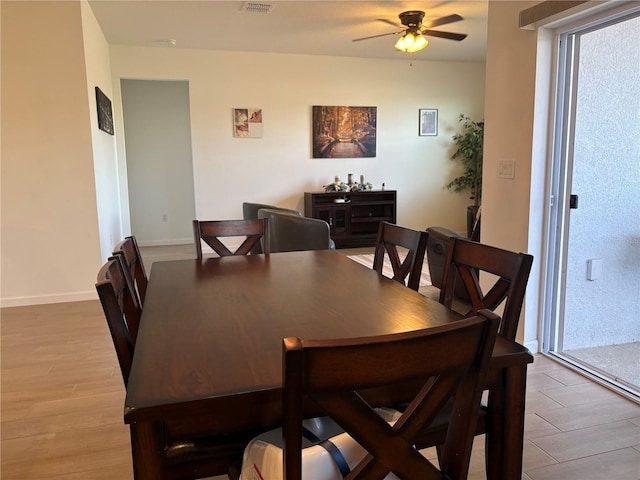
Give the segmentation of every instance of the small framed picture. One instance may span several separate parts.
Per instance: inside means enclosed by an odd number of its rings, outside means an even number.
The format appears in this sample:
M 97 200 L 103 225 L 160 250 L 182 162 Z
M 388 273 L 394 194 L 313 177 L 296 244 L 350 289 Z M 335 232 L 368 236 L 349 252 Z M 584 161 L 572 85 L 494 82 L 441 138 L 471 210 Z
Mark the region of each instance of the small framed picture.
M 233 113 L 234 137 L 255 138 L 262 138 L 262 109 L 258 108 L 234 108 Z
M 428 109 L 419 109 L 419 136 L 437 136 L 438 132 L 438 109 Z

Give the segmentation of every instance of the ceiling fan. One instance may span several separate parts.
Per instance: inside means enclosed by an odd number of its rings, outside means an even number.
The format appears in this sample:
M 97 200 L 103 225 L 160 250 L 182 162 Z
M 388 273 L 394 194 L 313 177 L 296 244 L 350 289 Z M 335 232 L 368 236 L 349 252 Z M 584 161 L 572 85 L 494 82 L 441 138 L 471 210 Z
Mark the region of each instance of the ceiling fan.
M 463 34 L 436 30 L 432 30 L 432 28 L 452 23 L 463 20 L 461 16 L 456 14 L 452 14 L 429 21 L 423 22 L 425 12 L 416 10 L 403 12 L 399 14 L 401 25 L 386 19 L 377 19 L 400 29 L 399 31 L 381 34 L 355 39 L 353 41 L 360 41 L 390 35 L 403 35 L 394 46 L 399 50 L 410 52 L 415 52 L 427 46 L 428 42 L 424 37 L 429 36 L 458 41 L 465 39 L 467 35 Z

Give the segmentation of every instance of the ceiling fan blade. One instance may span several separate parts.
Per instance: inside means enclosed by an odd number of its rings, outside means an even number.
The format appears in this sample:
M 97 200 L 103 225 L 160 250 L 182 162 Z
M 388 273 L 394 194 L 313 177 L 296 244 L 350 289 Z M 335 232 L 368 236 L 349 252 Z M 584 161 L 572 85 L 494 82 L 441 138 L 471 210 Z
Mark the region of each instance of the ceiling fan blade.
M 441 38 L 458 41 L 464 40 L 467 36 L 467 34 L 462 34 L 450 32 L 446 32 L 426 29 L 422 30 L 422 34 L 426 36 L 438 37 Z
M 431 28 L 447 24 L 452 23 L 463 20 L 461 16 L 456 14 L 452 14 L 447 16 L 442 17 L 429 21 L 423 22 L 422 27 L 427 28 Z
M 394 27 L 402 29 L 405 28 L 403 25 L 397 23 L 387 19 L 380 18 L 375 20 L 386 23 L 393 26 Z
M 397 35 L 405 32 L 402 30 L 400 31 L 381 34 L 355 39 L 351 40 L 354 42 L 371 39 L 390 35 Z

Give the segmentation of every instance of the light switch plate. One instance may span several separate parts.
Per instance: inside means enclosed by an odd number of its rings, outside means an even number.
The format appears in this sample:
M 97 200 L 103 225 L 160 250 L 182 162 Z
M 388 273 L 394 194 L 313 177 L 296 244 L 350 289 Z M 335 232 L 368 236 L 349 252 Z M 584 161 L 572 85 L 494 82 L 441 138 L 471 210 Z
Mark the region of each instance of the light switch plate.
M 511 179 L 515 178 L 515 160 L 498 160 L 498 178 Z

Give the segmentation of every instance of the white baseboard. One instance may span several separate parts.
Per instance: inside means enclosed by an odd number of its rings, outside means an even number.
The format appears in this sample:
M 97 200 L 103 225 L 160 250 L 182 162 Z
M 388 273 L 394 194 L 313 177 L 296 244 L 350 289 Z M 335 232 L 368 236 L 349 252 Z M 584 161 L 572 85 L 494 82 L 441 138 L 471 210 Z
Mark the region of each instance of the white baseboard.
M 81 301 L 92 300 L 98 300 L 97 291 L 89 291 L 66 294 L 56 294 L 35 296 L 0 298 L 0 307 L 4 308 L 7 307 L 26 306 L 44 304 L 61 303 Z
M 524 346 L 529 349 L 529 351 L 533 354 L 538 353 L 539 351 L 539 342 L 536 338 L 536 340 L 532 340 L 527 342 L 525 342 Z

